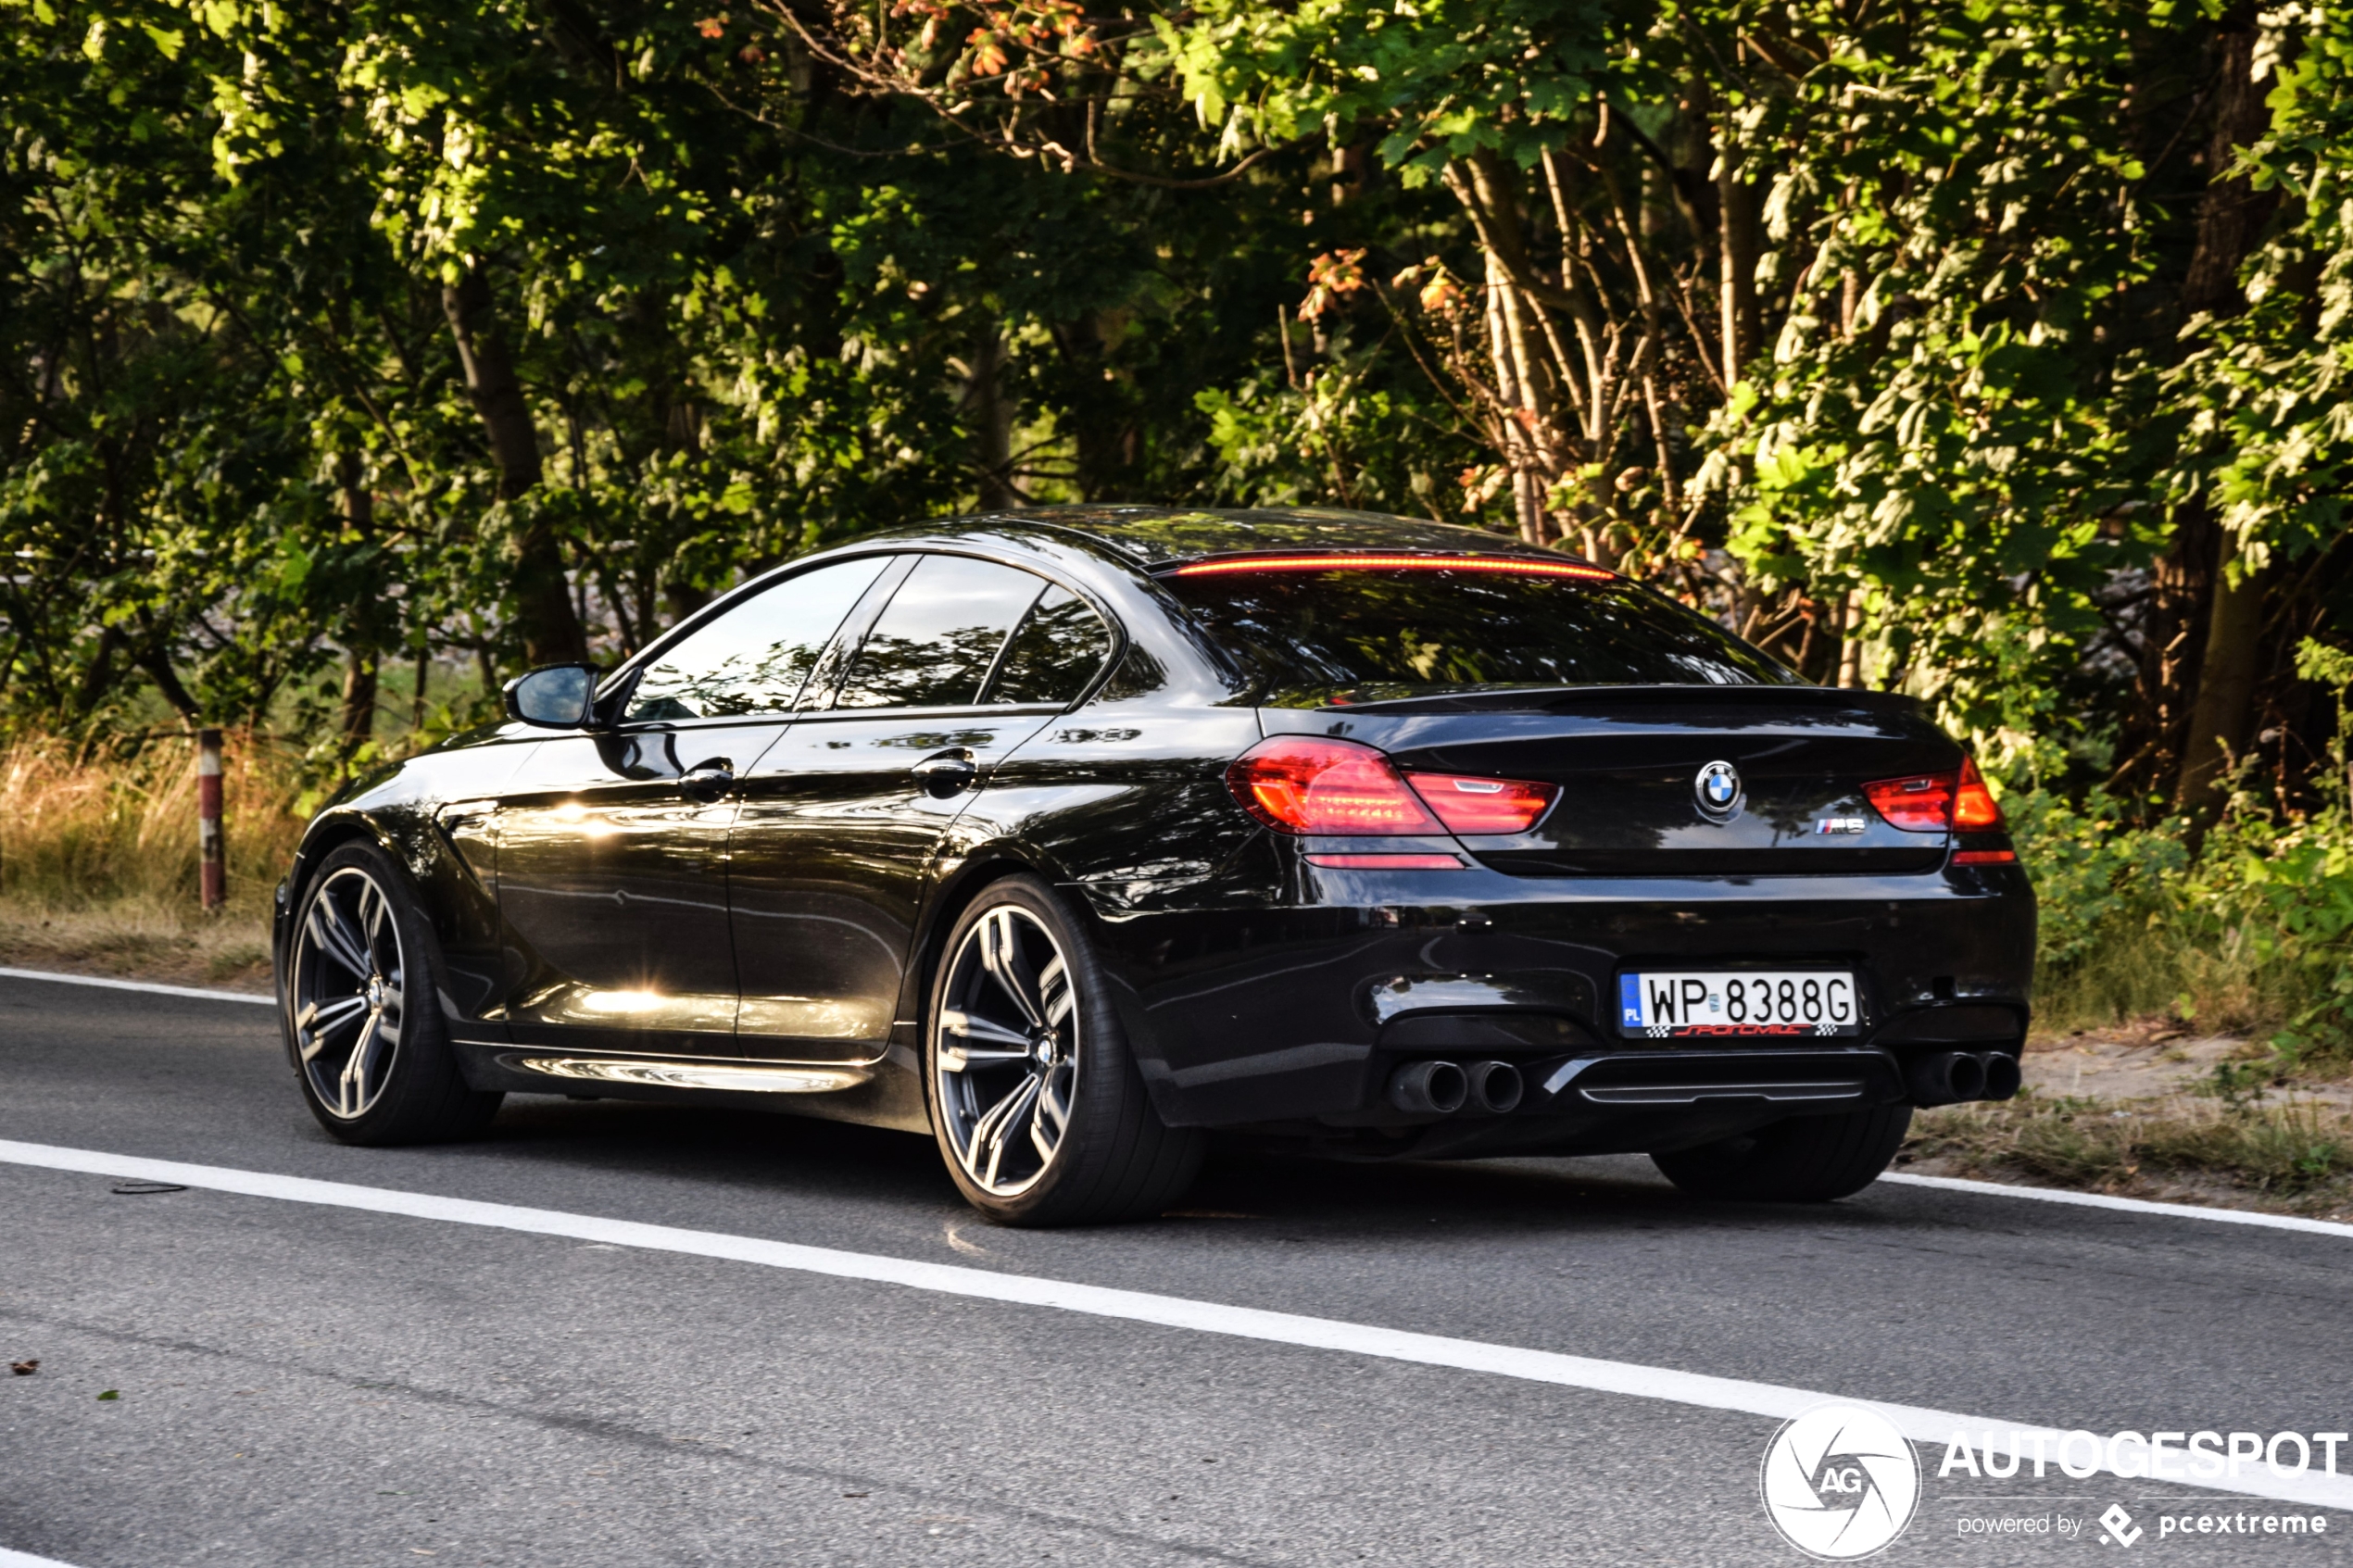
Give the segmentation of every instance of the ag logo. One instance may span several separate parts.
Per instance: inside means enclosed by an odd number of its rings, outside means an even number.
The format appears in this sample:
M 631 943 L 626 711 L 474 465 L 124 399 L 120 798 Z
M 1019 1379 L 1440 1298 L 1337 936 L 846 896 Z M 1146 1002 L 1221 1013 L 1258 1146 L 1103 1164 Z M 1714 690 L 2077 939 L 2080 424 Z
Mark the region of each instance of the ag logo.
M 1920 1490 L 1919 1464 L 1910 1444 L 1885 1417 L 1858 1407 L 1833 1405 L 1813 1409 L 1782 1426 L 1768 1447 L 1759 1475 L 1766 1513 L 1785 1540 L 1811 1557 L 1835 1561 L 1858 1559 L 1877 1553 L 1898 1537 L 1911 1521 Z
M 1736 768 L 1730 761 L 1718 760 L 1707 763 L 1700 770 L 1694 780 L 1694 794 L 1701 814 L 1713 821 L 1727 822 L 1737 814 L 1743 802 L 1743 784 Z

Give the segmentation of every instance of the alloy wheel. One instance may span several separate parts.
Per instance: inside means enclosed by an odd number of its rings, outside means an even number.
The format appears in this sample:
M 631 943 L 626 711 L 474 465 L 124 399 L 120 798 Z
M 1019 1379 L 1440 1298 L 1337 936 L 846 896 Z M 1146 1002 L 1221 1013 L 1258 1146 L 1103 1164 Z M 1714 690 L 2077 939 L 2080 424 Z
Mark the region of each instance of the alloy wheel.
M 967 931 L 951 958 L 932 1047 L 937 1101 L 958 1161 L 967 1179 L 996 1198 L 1017 1197 L 1042 1177 L 1068 1133 L 1080 1063 L 1077 998 L 1068 963 L 1053 935 L 1029 911 L 1011 904 L 991 909 Z
M 297 934 L 292 988 L 294 1024 L 301 1069 L 321 1107 L 340 1120 L 356 1120 L 377 1104 L 390 1081 L 402 1034 L 407 963 L 398 928 L 385 888 L 364 869 L 346 867 L 332 872 L 312 894 Z

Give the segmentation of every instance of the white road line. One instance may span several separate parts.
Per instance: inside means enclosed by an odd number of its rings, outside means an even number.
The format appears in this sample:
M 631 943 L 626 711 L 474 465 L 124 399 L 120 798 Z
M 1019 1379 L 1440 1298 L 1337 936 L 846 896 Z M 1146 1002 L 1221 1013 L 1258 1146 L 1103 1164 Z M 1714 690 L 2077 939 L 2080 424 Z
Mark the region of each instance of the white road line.
M 73 1565 L 56 1560 L 0 1548 L 0 1568 L 73 1568 Z
M 1881 1175 L 1879 1182 L 1915 1185 L 1977 1195 L 2016 1198 L 2162 1217 L 2193 1219 L 2353 1239 L 2353 1223 L 2315 1220 L 2301 1217 L 2128 1198 L 2098 1194 L 1959 1179 L 1892 1173 Z
M 1968 1432 L 1972 1448 L 2015 1432 L 2056 1444 L 2058 1429 L 1792 1387 L 1154 1294 L 588 1215 L 0 1139 L 0 1163 L 172 1184 L 222 1192 L 685 1254 L 1249 1339 L 1466 1371 L 1782 1420 L 1833 1399 L 1870 1404 L 1913 1440 L 1942 1451 L 1957 1433 Z M 2353 1511 L 2353 1476 L 2332 1474 L 2280 1477 L 2259 1472 L 2186 1486 L 2319 1507 Z
M 224 990 L 123 980 L 61 972 L 0 967 L 0 978 L 59 983 L 106 989 L 146 993 L 195 999 L 233 1001 L 275 1006 L 275 998 L 271 996 Z M 6 1568 L 6 1559 L 0 1559 L 0 1568 Z

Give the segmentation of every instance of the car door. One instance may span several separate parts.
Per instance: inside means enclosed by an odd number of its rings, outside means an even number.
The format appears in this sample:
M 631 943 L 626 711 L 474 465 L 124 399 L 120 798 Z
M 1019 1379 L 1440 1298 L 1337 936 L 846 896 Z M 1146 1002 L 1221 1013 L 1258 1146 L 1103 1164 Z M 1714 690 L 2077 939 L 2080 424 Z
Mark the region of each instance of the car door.
M 991 700 L 1012 633 L 1047 598 L 1076 602 L 1069 592 L 1021 569 L 969 556 L 919 554 L 856 647 L 827 709 L 805 713 L 745 778 L 730 849 L 734 945 L 743 997 L 739 1023 L 746 1051 L 797 1060 L 852 1061 L 875 1060 L 889 1041 L 925 874 L 945 833 L 996 762 L 1061 709 L 1055 701 Z
M 661 1055 L 734 1056 L 737 991 L 726 897 L 726 838 L 736 810 L 735 778 L 783 734 L 818 658 L 885 563 L 871 560 L 838 563 L 779 581 L 695 627 L 635 674 L 610 727 L 545 741 L 510 784 L 499 809 L 499 910 L 512 956 L 507 1019 L 515 1041 Z

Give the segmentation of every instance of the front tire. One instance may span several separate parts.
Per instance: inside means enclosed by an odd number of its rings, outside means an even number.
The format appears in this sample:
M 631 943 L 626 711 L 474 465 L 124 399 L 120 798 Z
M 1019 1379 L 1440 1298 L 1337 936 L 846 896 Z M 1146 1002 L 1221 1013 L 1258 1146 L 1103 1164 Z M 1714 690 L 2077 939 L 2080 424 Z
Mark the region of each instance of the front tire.
M 1683 1192 L 1702 1198 L 1818 1203 L 1847 1197 L 1868 1185 L 1887 1169 L 1900 1148 L 1910 1124 L 1911 1106 L 1899 1104 L 1839 1114 L 1791 1118 L 1748 1134 L 1685 1149 L 1651 1154 L 1654 1164 Z
M 489 1123 L 503 1096 L 471 1089 L 459 1068 L 439 999 L 444 990 L 439 946 L 404 873 L 374 845 L 354 842 L 332 852 L 307 888 L 289 946 L 283 1025 L 306 1103 L 325 1130 L 344 1142 L 371 1147 L 436 1141 L 472 1135 Z
M 987 886 L 951 928 L 934 984 L 925 1026 L 925 1076 L 933 1126 L 948 1171 L 964 1198 L 992 1222 L 1036 1227 L 1114 1222 L 1157 1215 L 1184 1194 L 1200 1170 L 1204 1142 L 1200 1131 L 1164 1125 L 1150 1103 L 1089 942 L 1051 889 L 1033 877 L 1016 874 Z

